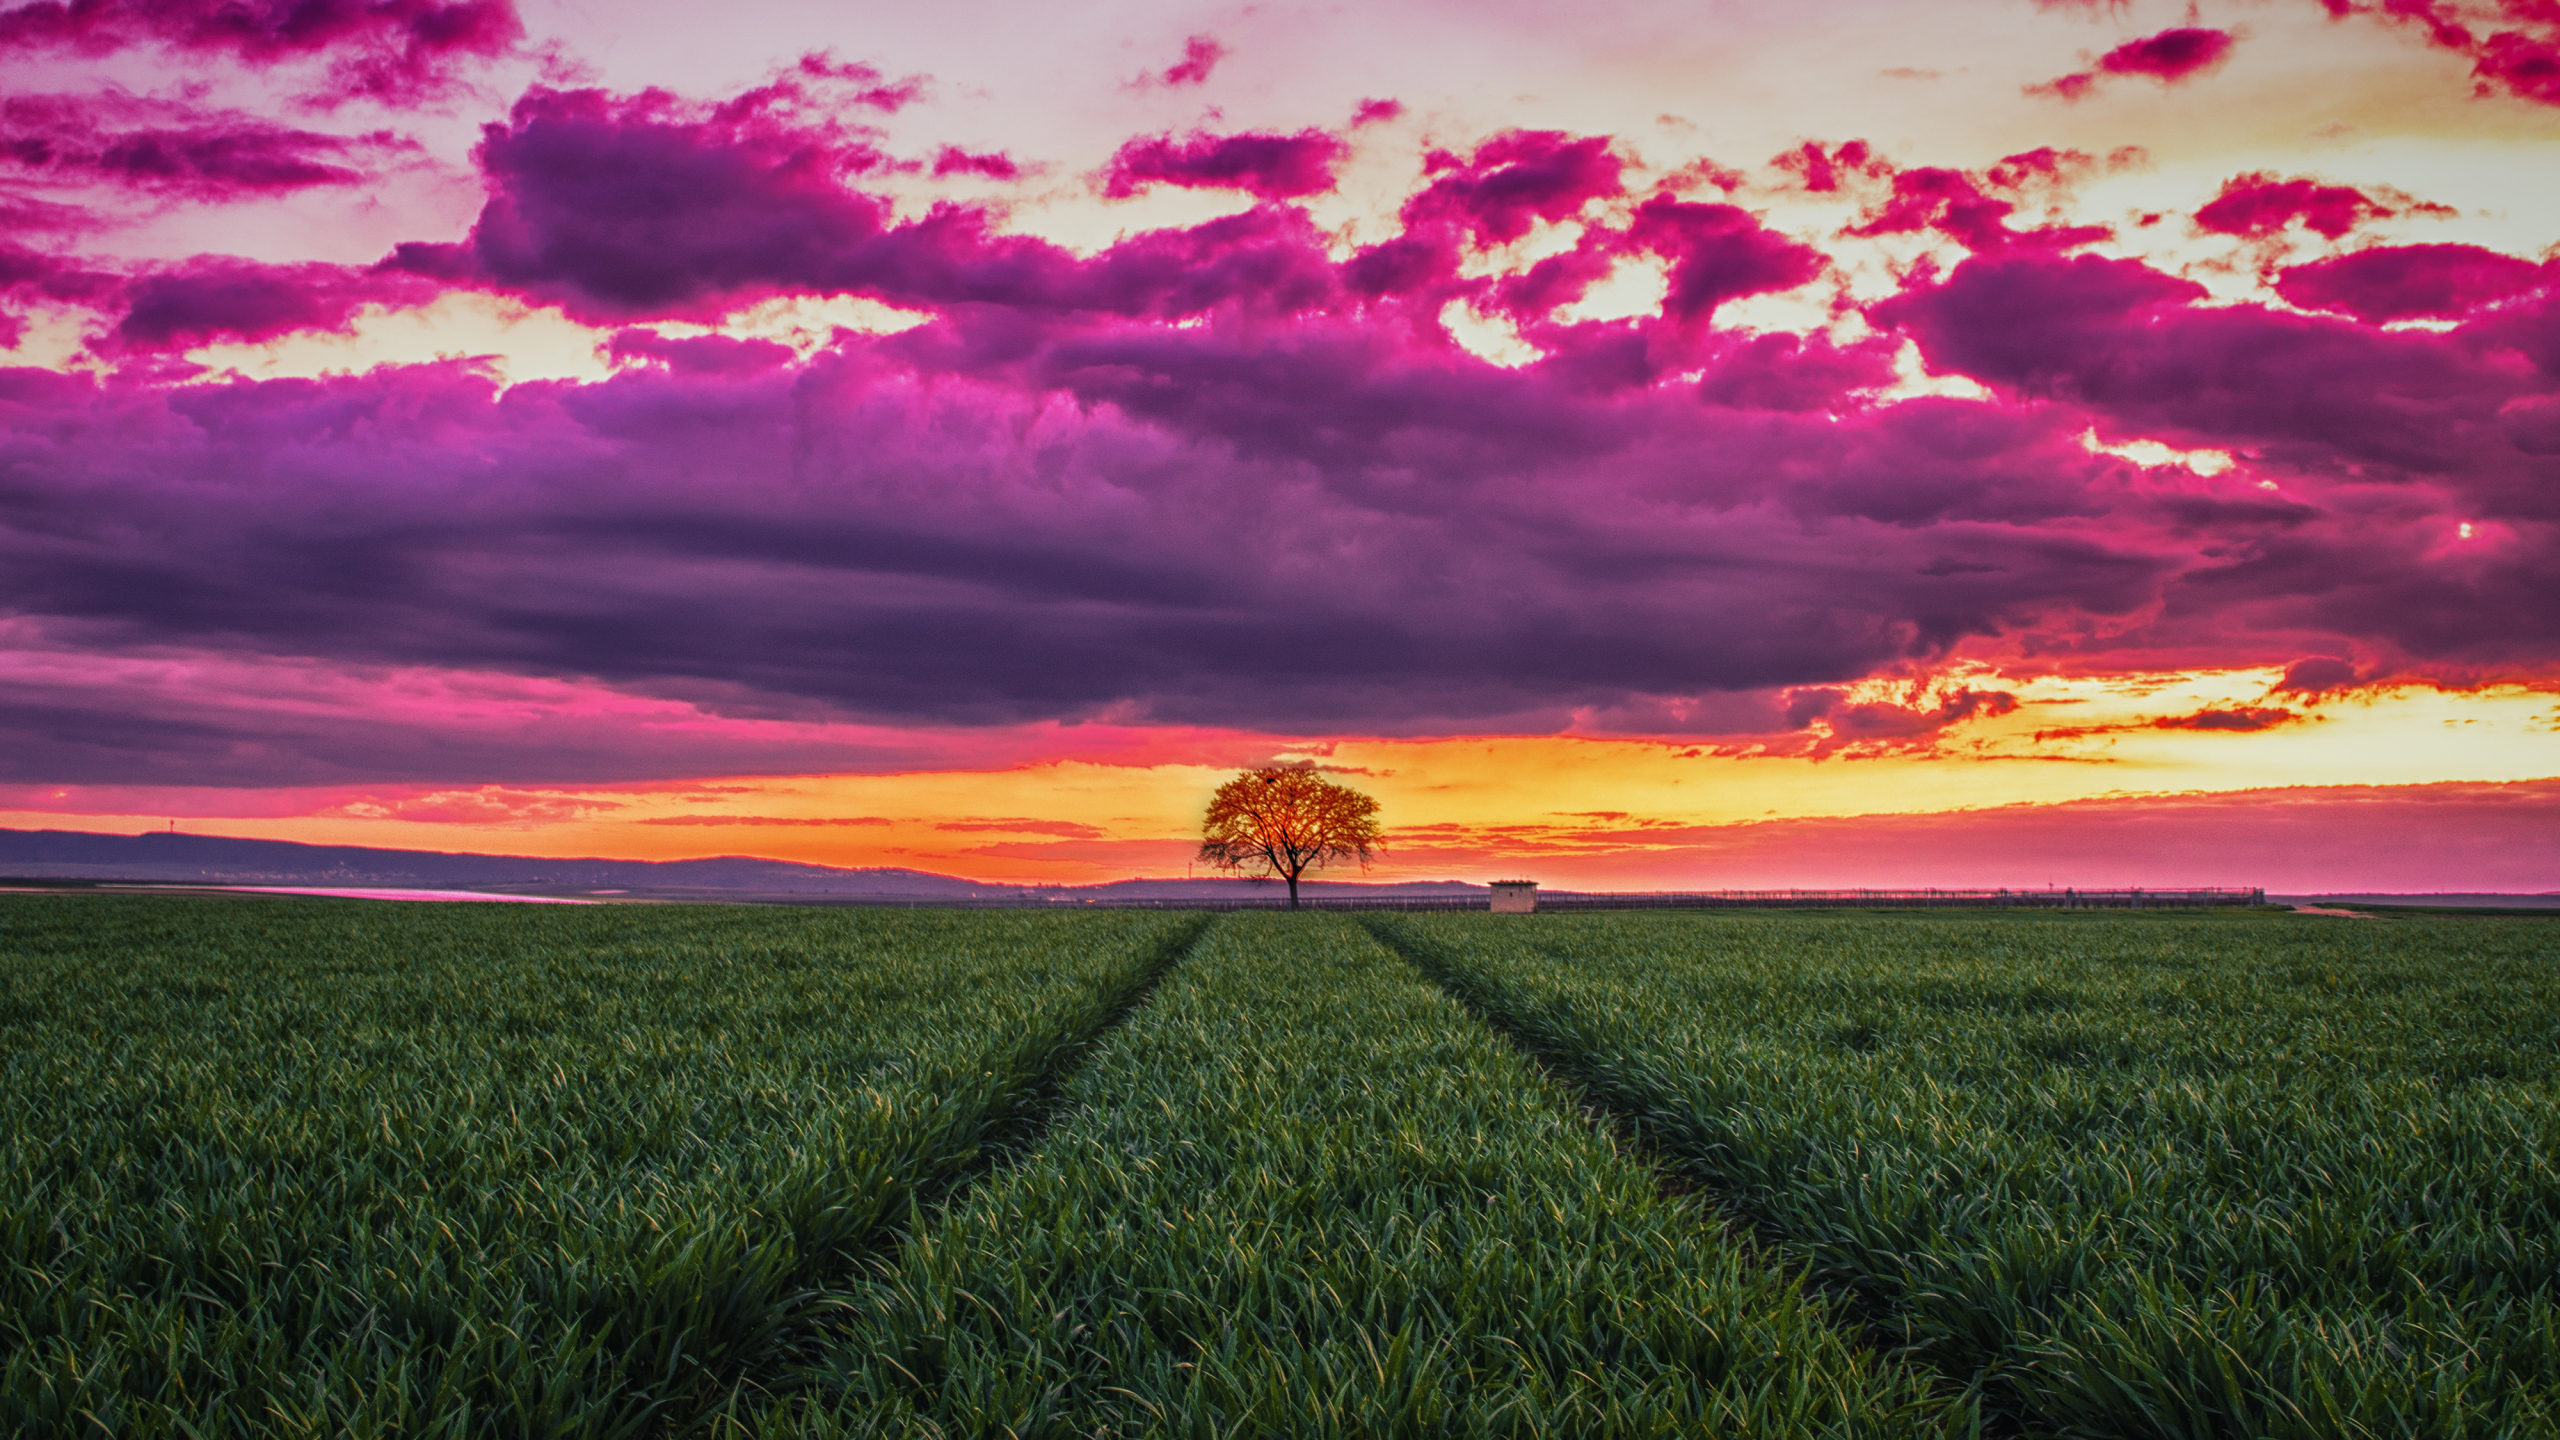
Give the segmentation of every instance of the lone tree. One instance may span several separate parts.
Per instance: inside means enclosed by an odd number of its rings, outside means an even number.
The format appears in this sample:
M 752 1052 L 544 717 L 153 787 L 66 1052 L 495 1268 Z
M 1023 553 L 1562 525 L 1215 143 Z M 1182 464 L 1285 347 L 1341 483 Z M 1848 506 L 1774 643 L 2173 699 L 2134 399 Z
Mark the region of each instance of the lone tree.
M 1275 876 L 1288 881 L 1291 909 L 1299 908 L 1298 885 L 1303 871 L 1355 858 L 1365 871 L 1381 838 L 1375 799 L 1325 780 L 1312 769 L 1273 767 L 1253 770 L 1219 787 L 1209 804 L 1199 858 L 1221 868 Z

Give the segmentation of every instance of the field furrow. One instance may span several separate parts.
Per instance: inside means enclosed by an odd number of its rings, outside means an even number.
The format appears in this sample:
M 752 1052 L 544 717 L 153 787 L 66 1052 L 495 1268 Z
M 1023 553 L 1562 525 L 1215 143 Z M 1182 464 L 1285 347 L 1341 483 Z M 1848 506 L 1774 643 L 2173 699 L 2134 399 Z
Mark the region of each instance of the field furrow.
M 1373 930 L 1635 1129 L 1647 1146 L 1919 1358 L 1982 1390 L 2000 1422 L 2029 1434 L 2100 1437 L 2493 1437 L 2551 1435 L 2560 1422 L 2560 960 L 2549 921 L 2461 919 L 2351 925 L 2271 916 L 1738 916 L 1375 917 Z
M 1066 1065 L 1173 961 L 1201 922 L 1183 915 L 446 906 L 75 897 L 0 904 L 0 1431 L 15 1435 L 603 1436 L 684 1431 L 794 1357 L 857 1262 L 1033 1120 Z
M 1710 1213 L 1669 1195 L 1506 1044 L 1347 919 L 1262 914 L 1223 918 L 1173 976 L 1076 1074 L 1040 1148 L 913 1233 L 851 1299 L 826 1361 L 807 1372 L 804 1393 L 761 1417 L 769 1433 L 1019 1437 L 1109 1436 L 1831 1436 L 1971 1433 L 1969 1412 L 1950 1391 L 1845 1340 L 1827 1305 L 1724 1239 Z

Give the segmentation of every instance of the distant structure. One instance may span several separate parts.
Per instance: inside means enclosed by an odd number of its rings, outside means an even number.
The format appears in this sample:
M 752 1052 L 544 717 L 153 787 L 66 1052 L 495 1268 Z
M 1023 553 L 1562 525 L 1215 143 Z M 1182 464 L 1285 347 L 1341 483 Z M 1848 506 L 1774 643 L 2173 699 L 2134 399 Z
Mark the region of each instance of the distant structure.
M 1491 881 L 1489 888 L 1491 894 L 1490 911 L 1496 914 L 1530 914 L 1536 911 L 1538 882 L 1530 880 Z

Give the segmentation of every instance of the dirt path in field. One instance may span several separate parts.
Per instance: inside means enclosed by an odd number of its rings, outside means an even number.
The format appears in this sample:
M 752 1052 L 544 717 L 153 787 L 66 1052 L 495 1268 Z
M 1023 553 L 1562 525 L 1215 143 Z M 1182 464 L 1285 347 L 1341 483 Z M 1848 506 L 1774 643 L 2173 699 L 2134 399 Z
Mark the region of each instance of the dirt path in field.
M 2375 920 L 2379 917 L 2369 913 L 2344 909 L 2306 905 L 2296 905 L 2292 907 L 2295 913 L 2367 920 Z

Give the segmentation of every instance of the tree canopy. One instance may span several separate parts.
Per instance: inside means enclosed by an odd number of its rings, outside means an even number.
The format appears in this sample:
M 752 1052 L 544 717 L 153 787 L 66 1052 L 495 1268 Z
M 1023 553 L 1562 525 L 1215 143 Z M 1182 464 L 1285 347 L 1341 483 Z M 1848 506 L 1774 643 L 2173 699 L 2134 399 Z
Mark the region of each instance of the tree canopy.
M 1298 881 L 1304 871 L 1354 859 L 1366 870 L 1380 841 L 1377 800 L 1329 781 L 1310 768 L 1270 767 L 1247 772 L 1219 787 L 1209 804 L 1199 858 L 1220 868 L 1282 878 L 1288 883 L 1291 909 L 1299 906 Z

